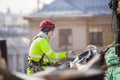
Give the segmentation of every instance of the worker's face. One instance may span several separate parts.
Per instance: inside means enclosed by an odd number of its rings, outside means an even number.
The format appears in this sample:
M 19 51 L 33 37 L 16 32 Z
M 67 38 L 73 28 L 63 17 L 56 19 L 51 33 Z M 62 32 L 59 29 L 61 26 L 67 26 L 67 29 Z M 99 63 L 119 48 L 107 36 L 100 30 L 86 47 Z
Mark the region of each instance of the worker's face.
M 54 30 L 52 30 L 48 32 L 48 36 L 50 37 L 53 36 L 54 32 Z

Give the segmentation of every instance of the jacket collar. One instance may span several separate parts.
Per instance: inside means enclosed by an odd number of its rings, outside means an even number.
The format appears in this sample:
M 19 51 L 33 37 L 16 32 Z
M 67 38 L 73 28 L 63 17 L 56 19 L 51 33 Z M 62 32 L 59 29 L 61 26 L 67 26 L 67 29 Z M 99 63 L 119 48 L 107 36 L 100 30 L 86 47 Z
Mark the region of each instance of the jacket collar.
M 50 41 L 50 37 L 45 33 L 41 31 L 33 38 L 33 40 L 37 38 L 38 37 L 40 37 L 45 38 L 49 43 Z

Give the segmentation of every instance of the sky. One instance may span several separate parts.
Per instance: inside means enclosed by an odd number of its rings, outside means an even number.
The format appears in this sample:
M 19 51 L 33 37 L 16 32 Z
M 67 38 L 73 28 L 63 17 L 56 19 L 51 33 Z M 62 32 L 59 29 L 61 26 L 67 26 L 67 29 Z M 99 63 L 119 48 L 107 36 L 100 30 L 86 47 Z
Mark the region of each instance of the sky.
M 17 14 L 21 13 L 24 14 L 28 14 L 32 12 L 37 10 L 37 2 L 38 0 L 4 0 L 0 0 L 0 12 L 6 13 L 8 8 L 10 9 L 12 13 Z M 41 2 L 41 3 L 48 4 L 52 2 L 54 0 L 39 0 Z M 41 7 L 42 7 L 42 5 L 38 6 Z

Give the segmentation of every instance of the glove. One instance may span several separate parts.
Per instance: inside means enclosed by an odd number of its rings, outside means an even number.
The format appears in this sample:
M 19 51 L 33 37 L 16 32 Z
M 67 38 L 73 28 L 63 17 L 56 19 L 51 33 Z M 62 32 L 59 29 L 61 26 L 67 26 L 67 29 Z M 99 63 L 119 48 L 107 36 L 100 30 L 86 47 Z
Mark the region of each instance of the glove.
M 70 49 L 67 53 L 69 54 L 73 54 L 74 52 L 71 50 Z
M 70 50 L 66 52 L 67 54 L 67 58 L 73 58 L 74 54 L 75 53 L 71 50 Z

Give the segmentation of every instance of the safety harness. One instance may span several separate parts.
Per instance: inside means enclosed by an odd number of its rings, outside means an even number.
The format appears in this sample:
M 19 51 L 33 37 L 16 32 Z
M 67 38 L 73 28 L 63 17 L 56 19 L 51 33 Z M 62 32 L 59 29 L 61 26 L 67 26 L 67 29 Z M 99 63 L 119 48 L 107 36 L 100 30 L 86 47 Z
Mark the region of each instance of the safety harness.
M 42 70 L 43 70 L 42 67 L 43 62 L 44 54 L 43 54 L 39 62 L 36 62 L 30 59 L 29 58 L 28 61 L 28 68 L 32 69 L 34 73 L 39 71 Z M 30 56 L 28 57 L 30 58 Z
M 58 66 L 60 64 L 52 63 L 52 62 L 49 58 L 44 52 L 43 54 L 40 58 L 39 56 L 37 57 L 41 59 L 37 62 L 36 62 L 32 60 L 30 55 L 29 54 L 28 61 L 28 68 L 32 69 L 33 71 L 33 73 L 44 70 L 44 67 L 49 66 Z M 46 56 L 48 60 L 48 62 L 44 64 L 44 57 Z M 40 37 L 43 37 L 41 36 L 36 36 L 32 41 L 31 43 L 36 39 Z
M 52 66 L 56 67 L 60 65 L 60 63 L 56 63 L 58 62 L 54 63 L 49 60 L 49 62 L 44 64 L 43 61 L 44 63 L 43 59 L 45 58 L 43 57 L 48 55 L 43 54 L 42 57 L 41 57 L 39 62 L 36 62 L 30 59 L 28 61 L 28 68 L 32 69 L 33 71 L 33 73 L 40 71 L 43 71 L 44 69 L 44 67 L 51 66 Z

